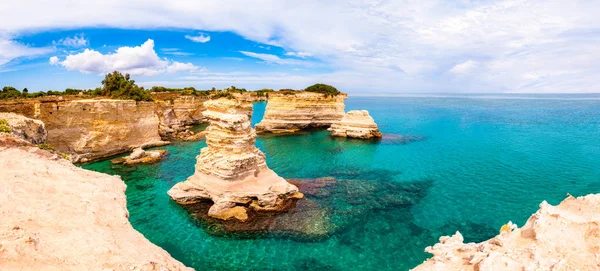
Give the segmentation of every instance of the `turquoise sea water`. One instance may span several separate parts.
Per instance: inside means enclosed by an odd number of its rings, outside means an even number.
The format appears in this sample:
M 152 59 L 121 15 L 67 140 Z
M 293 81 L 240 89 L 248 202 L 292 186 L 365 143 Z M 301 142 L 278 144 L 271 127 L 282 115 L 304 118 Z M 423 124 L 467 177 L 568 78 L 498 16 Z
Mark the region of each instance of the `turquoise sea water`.
M 168 198 L 166 191 L 175 184 L 193 174 L 196 154 L 206 145 L 203 141 L 180 143 L 165 147 L 171 154 L 160 164 L 130 167 L 112 166 L 106 161 L 83 165 L 88 169 L 120 175 L 126 183 L 130 220 L 134 227 L 154 243 L 162 247 L 184 264 L 202 270 L 409 270 L 430 256 L 422 251 L 426 246 L 435 244 L 439 236 L 451 234 L 458 230 L 470 241 L 482 241 L 496 234 L 504 223 L 512 221 L 521 226 L 543 200 L 556 205 L 569 193 L 577 196 L 600 192 L 600 95 L 505 95 L 433 96 L 425 97 L 350 97 L 346 102 L 346 109 L 368 109 L 384 134 L 411 135 L 408 141 L 385 139 L 381 143 L 329 138 L 327 131 L 316 131 L 300 135 L 282 136 L 260 136 L 256 145 L 266 154 L 269 166 L 284 178 L 312 178 L 332 176 L 345 181 L 343 197 L 356 197 L 351 203 L 347 198 L 320 203 L 333 205 L 344 201 L 344 206 L 335 206 L 333 214 L 341 226 L 327 238 L 316 240 L 301 240 L 281 236 L 251 239 L 211 236 L 190 217 L 187 212 Z M 253 123 L 260 122 L 266 103 L 256 103 Z

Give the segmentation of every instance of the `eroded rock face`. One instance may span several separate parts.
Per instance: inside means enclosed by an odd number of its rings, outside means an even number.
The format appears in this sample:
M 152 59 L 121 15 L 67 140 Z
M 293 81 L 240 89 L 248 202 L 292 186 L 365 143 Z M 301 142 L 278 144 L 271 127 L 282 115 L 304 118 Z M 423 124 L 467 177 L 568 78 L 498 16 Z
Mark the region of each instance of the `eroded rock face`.
M 206 120 L 202 113 L 206 109 L 203 104 L 208 99 L 207 97 L 193 96 L 185 95 L 187 96 L 176 96 L 168 100 L 156 102 L 157 108 L 156 113 L 159 118 L 159 134 L 163 140 L 194 140 L 187 138 L 192 138 L 197 135 L 189 130 L 190 125 L 196 125 L 205 122 Z
M 335 96 L 328 96 L 320 93 L 302 92 L 293 94 L 269 93 L 269 98 L 265 113 L 262 121 L 255 126 L 257 133 L 287 133 L 296 132 L 303 129 L 320 128 L 327 127 L 341 120 L 344 115 L 344 101 L 347 95 L 343 94 Z
M 44 124 L 41 120 L 36 120 L 12 113 L 0 113 L 0 120 L 5 120 L 10 128 L 12 133 L 13 134 L 33 144 L 37 144 L 46 143 L 48 134 Z
M 247 220 L 247 209 L 258 211 L 280 211 L 284 209 L 288 200 L 300 199 L 302 195 L 295 186 L 290 184 L 267 167 L 264 154 L 255 147 L 256 134 L 251 125 L 250 118 L 252 111 L 252 103 L 222 98 L 205 102 L 206 110 L 203 114 L 208 119 L 210 124 L 206 131 L 206 140 L 208 147 L 203 148 L 197 158 L 196 172 L 184 182 L 178 183 L 168 192 L 171 198 L 181 204 L 190 204 L 205 200 L 212 200 L 213 204 L 210 208 L 208 214 L 212 217 L 223 219 L 234 218 L 241 221 Z
M 27 146 L 0 135 L 0 171 L 2 175 L 0 181 L 0 270 L 7 270 L 191 270 L 173 258 L 165 251 L 149 241 L 132 227 L 128 220 L 128 212 L 126 208 L 125 185 L 119 177 L 81 169 L 67 161 L 31 145 Z
M 458 232 L 452 236 L 441 237 L 439 243 L 432 247 L 427 247 L 425 251 L 434 255 L 433 257 L 414 269 L 415 271 L 428 270 L 477 270 L 481 271 L 508 270 L 598 270 L 600 266 L 600 201 L 600 194 L 592 194 L 576 198 L 569 196 L 557 206 L 552 206 L 544 201 L 540 206 L 540 210 L 530 217 L 524 226 L 520 228 L 510 222 L 502 227 L 499 235 L 489 240 L 479 243 L 470 243 L 464 244 L 462 235 Z
M 368 110 L 351 110 L 345 114 L 341 121 L 340 121 L 331 125 L 331 127 L 327 130 L 331 131 L 332 136 L 353 138 L 366 139 L 381 138 L 382 134 L 379 130 L 377 125 L 374 120 L 369 114 Z

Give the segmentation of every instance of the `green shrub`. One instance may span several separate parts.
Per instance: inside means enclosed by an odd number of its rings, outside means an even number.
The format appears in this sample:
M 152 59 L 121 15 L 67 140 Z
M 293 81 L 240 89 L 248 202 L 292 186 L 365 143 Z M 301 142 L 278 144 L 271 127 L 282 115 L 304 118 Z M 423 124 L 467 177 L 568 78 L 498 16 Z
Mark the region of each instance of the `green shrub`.
M 216 99 L 221 98 L 234 99 L 234 97 L 231 92 L 225 91 L 219 91 L 217 92 L 211 96 L 211 98 Z
M 326 94 L 327 96 L 332 95 L 330 96 L 335 96 L 341 93 L 342 92 L 338 91 L 335 87 L 329 85 L 323 84 L 316 84 L 306 88 L 305 91 L 310 92 L 312 92 Z
M 7 121 L 3 119 L 0 119 L 0 133 L 12 133 L 12 130 L 10 126 L 9 126 Z
M 37 144 L 38 148 L 42 149 L 42 150 L 55 151 L 54 147 L 46 143 L 41 143 L 43 144 Z

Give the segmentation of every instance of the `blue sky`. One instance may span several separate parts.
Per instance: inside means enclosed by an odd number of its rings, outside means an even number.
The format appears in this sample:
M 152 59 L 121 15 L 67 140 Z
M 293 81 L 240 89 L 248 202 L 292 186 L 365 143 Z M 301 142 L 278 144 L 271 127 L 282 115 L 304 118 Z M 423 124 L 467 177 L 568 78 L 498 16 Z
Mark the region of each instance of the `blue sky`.
M 136 82 L 147 87 L 155 85 L 178 87 L 193 86 L 200 89 L 221 88 L 233 85 L 250 89 L 269 88 L 302 88 L 318 82 L 331 84 L 348 93 L 484 93 L 488 92 L 561 93 L 598 92 L 597 81 L 600 73 L 600 13 L 600 2 L 594 1 L 474 0 L 341 1 L 235 0 L 211 1 L 107 0 L 103 2 L 58 0 L 52 2 L 25 0 L 0 6 L 0 85 L 11 85 L 21 89 L 26 87 L 31 91 L 71 88 L 93 88 L 99 86 L 103 74 L 116 69 L 131 73 Z

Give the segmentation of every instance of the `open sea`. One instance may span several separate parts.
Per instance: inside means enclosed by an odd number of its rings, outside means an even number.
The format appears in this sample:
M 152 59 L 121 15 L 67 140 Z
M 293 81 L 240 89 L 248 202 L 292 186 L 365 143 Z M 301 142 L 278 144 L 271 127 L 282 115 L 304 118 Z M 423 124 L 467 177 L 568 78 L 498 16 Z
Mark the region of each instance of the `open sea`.
M 385 138 L 379 142 L 331 138 L 324 130 L 284 136 L 260 135 L 256 144 L 266 154 L 269 167 L 285 178 L 314 178 L 332 176 L 339 180 L 337 190 L 325 196 L 311 198 L 324 209 L 335 227 L 326 238 L 310 239 L 279 235 L 244 238 L 229 236 L 212 236 L 180 206 L 170 200 L 166 192 L 175 184 L 193 174 L 197 155 L 206 142 L 183 142 L 164 147 L 171 154 L 159 164 L 128 167 L 111 165 L 108 160 L 83 165 L 84 168 L 121 176 L 127 185 L 128 210 L 133 227 L 184 264 L 200 270 L 409 270 L 431 256 L 423 251 L 428 246 L 435 244 L 440 236 L 461 232 L 467 241 L 479 242 L 495 236 L 502 225 L 510 221 L 522 226 L 543 200 L 556 205 L 569 193 L 578 196 L 600 192 L 600 95 L 524 95 L 406 95 L 394 97 L 348 97 L 345 110 L 367 109 L 378 124 Z M 267 103 L 254 104 L 253 124 L 261 120 Z

